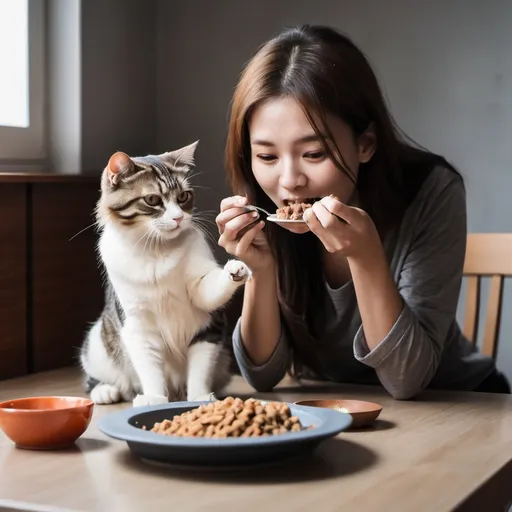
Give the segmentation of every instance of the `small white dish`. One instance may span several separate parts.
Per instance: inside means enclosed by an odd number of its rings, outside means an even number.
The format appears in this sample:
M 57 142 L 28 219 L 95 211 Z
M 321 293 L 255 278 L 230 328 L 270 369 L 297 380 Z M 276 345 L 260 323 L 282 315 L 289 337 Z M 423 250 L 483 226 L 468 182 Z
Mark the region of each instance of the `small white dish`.
M 260 207 L 252 205 L 248 205 L 244 208 L 248 211 L 259 211 L 263 213 L 267 216 L 265 220 L 279 224 L 284 224 L 291 223 L 295 224 L 299 223 L 305 223 L 304 219 L 279 219 L 276 214 L 271 214 L 267 211 Z
M 268 221 L 280 224 L 285 224 L 290 223 L 295 224 L 300 223 L 304 223 L 306 222 L 302 219 L 278 219 L 276 214 L 272 214 L 267 217 Z

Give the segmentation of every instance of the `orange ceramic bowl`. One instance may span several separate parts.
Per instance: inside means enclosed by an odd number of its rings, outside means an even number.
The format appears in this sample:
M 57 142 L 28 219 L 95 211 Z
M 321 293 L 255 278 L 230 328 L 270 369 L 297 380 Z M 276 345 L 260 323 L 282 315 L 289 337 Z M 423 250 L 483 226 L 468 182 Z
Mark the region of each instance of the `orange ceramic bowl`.
M 0 402 L 0 427 L 4 432 L 15 444 L 18 448 L 33 449 L 58 449 L 70 446 L 85 432 L 91 420 L 93 409 L 93 401 L 79 397 L 53 396 L 22 398 Z

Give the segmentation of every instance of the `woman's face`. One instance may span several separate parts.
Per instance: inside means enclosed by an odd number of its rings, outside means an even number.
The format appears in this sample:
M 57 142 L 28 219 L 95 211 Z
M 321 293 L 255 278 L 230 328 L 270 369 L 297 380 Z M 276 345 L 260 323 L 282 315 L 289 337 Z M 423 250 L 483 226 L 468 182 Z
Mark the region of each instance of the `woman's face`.
M 322 144 L 309 122 L 300 105 L 292 98 L 269 99 L 256 107 L 249 121 L 252 169 L 255 178 L 264 192 L 268 195 L 277 207 L 281 207 L 290 202 L 303 202 L 333 194 L 347 204 L 354 191 L 354 185 L 350 178 L 338 169 L 325 152 Z M 368 161 L 373 153 L 373 135 L 363 135 L 359 141 L 355 139 L 351 128 L 341 120 L 333 116 L 327 116 L 327 123 L 341 154 L 353 177 L 357 178 L 360 163 Z M 309 230 L 305 224 L 282 224 L 289 230 L 296 233 L 303 233 Z

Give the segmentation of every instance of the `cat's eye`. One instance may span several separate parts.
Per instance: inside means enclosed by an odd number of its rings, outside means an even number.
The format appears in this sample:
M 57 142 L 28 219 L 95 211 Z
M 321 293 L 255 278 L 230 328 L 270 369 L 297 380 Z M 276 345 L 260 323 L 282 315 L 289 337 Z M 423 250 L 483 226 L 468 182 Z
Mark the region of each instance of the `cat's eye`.
M 157 206 L 163 203 L 159 195 L 155 194 L 150 194 L 144 197 L 144 201 L 150 206 Z
M 192 193 L 189 191 L 182 191 L 177 197 L 178 202 L 182 204 L 186 203 L 191 197 Z

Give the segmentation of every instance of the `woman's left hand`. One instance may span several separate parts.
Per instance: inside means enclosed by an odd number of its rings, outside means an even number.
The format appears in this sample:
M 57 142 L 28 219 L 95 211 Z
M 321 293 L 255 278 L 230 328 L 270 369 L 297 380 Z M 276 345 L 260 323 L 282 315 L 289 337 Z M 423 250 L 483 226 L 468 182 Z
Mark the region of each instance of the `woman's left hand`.
M 356 259 L 362 256 L 366 256 L 382 249 L 380 239 L 376 227 L 367 213 L 362 209 L 348 206 L 330 195 L 315 203 L 312 207 L 306 210 L 303 217 L 309 228 L 321 241 L 327 251 L 331 253 L 340 252 L 346 257 Z

